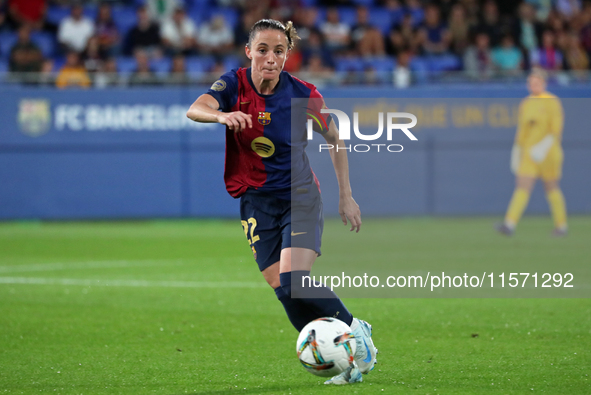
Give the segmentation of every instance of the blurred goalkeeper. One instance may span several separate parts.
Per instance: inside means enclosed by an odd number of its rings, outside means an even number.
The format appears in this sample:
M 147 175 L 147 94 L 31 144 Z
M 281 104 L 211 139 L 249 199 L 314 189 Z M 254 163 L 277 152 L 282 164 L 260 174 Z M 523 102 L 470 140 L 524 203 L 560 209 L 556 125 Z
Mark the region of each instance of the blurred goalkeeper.
M 511 170 L 516 176 L 516 187 L 511 200 L 503 223 L 497 226 L 498 231 L 506 235 L 512 235 L 529 201 L 531 192 L 538 178 L 542 179 L 555 226 L 553 236 L 564 236 L 567 232 L 567 218 L 565 200 L 559 185 L 562 173 L 563 153 L 561 142 L 563 127 L 563 110 L 559 99 L 554 95 L 546 91 L 546 74 L 540 70 L 535 70 L 530 75 L 527 82 L 530 95 L 522 101 L 519 110 L 518 126 L 516 137 L 511 156 Z

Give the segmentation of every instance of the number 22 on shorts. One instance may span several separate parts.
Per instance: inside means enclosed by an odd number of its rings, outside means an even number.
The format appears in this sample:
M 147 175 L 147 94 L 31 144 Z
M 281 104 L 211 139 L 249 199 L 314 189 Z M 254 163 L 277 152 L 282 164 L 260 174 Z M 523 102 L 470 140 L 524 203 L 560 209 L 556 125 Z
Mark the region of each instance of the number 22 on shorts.
M 241 220 L 242 225 L 245 235 L 249 242 L 251 246 L 257 241 L 261 238 L 257 235 L 254 235 L 254 232 L 257 225 L 257 222 L 255 218 L 251 217 L 247 221 Z

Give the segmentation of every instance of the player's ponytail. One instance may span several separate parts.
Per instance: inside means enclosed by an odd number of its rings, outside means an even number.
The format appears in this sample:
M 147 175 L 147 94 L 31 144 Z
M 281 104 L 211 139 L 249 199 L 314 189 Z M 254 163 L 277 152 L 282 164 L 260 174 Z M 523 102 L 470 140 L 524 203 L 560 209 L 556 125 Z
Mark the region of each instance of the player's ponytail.
M 258 32 L 266 30 L 277 30 L 283 32 L 286 36 L 288 43 L 288 51 L 294 48 L 296 43 L 300 38 L 297 33 L 292 21 L 288 21 L 286 25 L 281 22 L 277 20 L 269 19 L 262 19 L 255 23 L 251 29 L 249 33 L 249 39 L 247 45 L 250 49 L 251 44 L 255 37 Z

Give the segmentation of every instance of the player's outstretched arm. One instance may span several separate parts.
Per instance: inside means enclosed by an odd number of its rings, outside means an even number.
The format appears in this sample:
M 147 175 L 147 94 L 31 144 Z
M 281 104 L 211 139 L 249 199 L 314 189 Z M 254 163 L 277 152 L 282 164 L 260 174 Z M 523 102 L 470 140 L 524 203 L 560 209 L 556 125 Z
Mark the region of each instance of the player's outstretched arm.
M 344 224 L 347 225 L 347 218 L 351 224 L 350 231 L 356 230 L 356 232 L 359 232 L 362 221 L 359 207 L 353 198 L 349 178 L 349 173 L 347 153 L 344 142 L 339 137 L 337 127 L 332 119 L 329 126 L 329 131 L 323 135 L 327 142 L 333 146 L 342 148 L 337 151 L 336 148 L 329 150 L 330 154 L 337 178 L 339 189 L 339 213 Z
M 239 111 L 226 113 L 218 111 L 219 107 L 218 101 L 212 96 L 208 94 L 203 94 L 193 103 L 187 112 L 187 117 L 196 122 L 211 123 L 219 123 L 227 126 L 232 130 L 239 132 L 247 128 L 252 128 L 252 116 Z

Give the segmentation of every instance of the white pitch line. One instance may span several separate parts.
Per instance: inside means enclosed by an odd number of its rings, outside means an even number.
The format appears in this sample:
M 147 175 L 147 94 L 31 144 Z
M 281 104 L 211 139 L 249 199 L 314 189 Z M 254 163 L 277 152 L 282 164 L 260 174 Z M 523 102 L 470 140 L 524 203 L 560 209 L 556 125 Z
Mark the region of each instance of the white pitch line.
M 183 264 L 184 260 L 107 260 L 103 261 L 97 261 L 67 262 L 69 263 L 62 262 L 39 264 L 11 265 L 5 266 L 0 266 L 0 273 L 38 272 L 78 269 L 110 268 L 123 267 L 150 266 L 170 265 L 168 264 L 176 265 Z
M 226 281 L 216 282 L 211 281 L 207 282 L 187 281 L 158 281 L 136 280 L 110 280 L 88 279 L 43 278 L 23 277 L 0 277 L 0 284 L 23 284 L 46 285 L 61 285 L 84 286 L 124 287 L 160 287 L 183 288 L 262 288 L 267 287 L 267 284 L 260 282 L 230 282 Z

